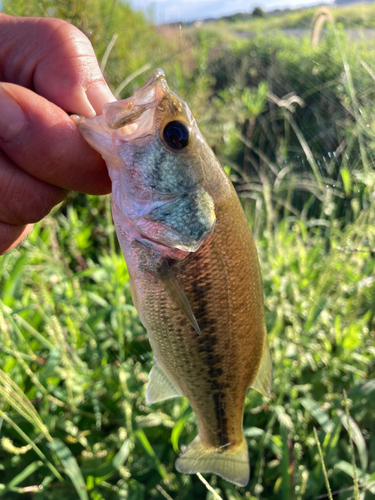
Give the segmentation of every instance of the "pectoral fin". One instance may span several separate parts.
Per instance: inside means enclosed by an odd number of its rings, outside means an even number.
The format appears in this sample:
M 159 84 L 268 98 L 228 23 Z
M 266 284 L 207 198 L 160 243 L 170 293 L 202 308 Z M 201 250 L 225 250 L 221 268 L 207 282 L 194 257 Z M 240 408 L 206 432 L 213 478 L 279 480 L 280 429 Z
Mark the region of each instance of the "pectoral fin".
M 251 387 L 256 390 L 264 396 L 268 397 L 270 393 L 272 385 L 272 363 L 268 341 L 266 334 L 265 336 L 263 352 L 260 364 L 257 375 Z
M 146 392 L 146 403 L 151 404 L 171 398 L 183 396 L 173 384 L 164 372 L 160 367 L 157 361 L 153 366 L 149 374 L 149 380 Z
M 198 334 L 199 336 L 201 333 L 199 326 L 192 310 L 188 299 L 182 285 L 173 272 L 167 260 L 164 260 L 157 273 L 152 271 L 152 274 L 157 280 L 161 282 L 163 286 L 169 294 L 173 301 L 178 305 L 180 309 L 189 321 Z

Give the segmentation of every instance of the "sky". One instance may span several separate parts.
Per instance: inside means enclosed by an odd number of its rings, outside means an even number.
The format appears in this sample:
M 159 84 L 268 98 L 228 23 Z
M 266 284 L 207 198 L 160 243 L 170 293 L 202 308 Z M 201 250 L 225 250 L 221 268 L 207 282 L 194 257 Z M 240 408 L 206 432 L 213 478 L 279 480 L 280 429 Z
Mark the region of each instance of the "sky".
M 265 11 L 277 9 L 294 8 L 312 5 L 319 3 L 333 3 L 333 0 L 292 0 L 193 0 L 129 0 L 132 7 L 136 9 L 142 10 L 147 13 L 153 12 L 153 20 L 158 24 L 180 21 L 191 21 L 213 17 L 215 18 L 240 12 L 251 12 L 256 7 L 261 7 Z

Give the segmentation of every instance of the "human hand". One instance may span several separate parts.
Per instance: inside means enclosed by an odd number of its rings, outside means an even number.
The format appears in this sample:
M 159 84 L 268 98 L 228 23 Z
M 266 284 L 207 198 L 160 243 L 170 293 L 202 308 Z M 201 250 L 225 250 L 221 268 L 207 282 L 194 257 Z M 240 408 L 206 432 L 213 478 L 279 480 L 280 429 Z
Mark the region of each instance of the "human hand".
M 11 250 L 28 234 L 34 223 L 40 220 L 72 190 L 90 194 L 104 194 L 110 192 L 111 185 L 104 162 L 98 153 L 91 149 L 83 139 L 68 113 L 74 113 L 90 117 L 100 114 L 105 103 L 115 100 L 107 86 L 101 73 L 92 47 L 85 35 L 73 26 L 59 19 L 45 18 L 18 18 L 0 13 L 0 255 Z

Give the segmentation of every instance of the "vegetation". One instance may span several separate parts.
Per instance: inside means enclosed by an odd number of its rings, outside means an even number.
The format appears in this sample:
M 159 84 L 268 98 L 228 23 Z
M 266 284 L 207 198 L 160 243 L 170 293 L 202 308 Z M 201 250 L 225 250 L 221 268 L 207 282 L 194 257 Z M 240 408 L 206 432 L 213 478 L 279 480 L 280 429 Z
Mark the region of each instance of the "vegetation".
M 302 28 L 309 29 L 313 16 L 319 9 L 315 7 L 313 8 L 287 9 L 283 10 L 277 9 L 271 12 L 267 13 L 267 19 L 255 19 L 254 12 L 250 13 L 241 13 L 221 18 L 222 21 L 228 21 L 237 23 L 235 27 L 239 27 L 242 20 L 241 25 L 246 27 L 251 31 L 298 28 Z M 336 23 L 340 23 L 344 27 L 348 29 L 363 28 L 375 28 L 375 11 L 373 5 L 366 3 L 357 3 L 342 8 L 330 5 L 329 9 Z
M 90 35 L 100 61 L 106 56 L 106 75 L 115 91 L 127 76 L 127 85 L 117 93 L 126 98 L 144 81 L 150 68 L 163 65 L 170 87 L 189 102 L 204 133 L 237 188 L 256 239 L 264 282 L 266 319 L 274 365 L 274 382 L 270 399 L 250 390 L 246 398 L 244 429 L 250 449 L 251 475 L 249 486 L 240 489 L 213 475 L 181 476 L 173 468 L 180 447 L 189 443 L 196 434 L 196 421 L 186 399 L 180 398 L 148 407 L 145 403 L 145 390 L 152 357 L 147 337 L 131 302 L 127 269 L 115 237 L 108 198 L 78 195 L 38 225 L 23 246 L 0 259 L 0 496 L 7 500 L 62 500 L 68 497 L 83 500 L 214 499 L 305 500 L 323 498 L 371 500 L 375 495 L 375 226 L 374 115 L 375 41 L 349 40 L 338 19 L 347 19 L 347 25 L 357 24 L 360 9 L 331 9 L 336 22 L 327 19 L 316 46 L 311 46 L 310 31 L 301 38 L 283 35 L 278 28 L 297 25 L 297 16 L 307 16 L 308 28 L 316 11 L 308 10 L 250 20 L 246 30 L 255 33 L 250 39 L 237 36 L 245 24 L 221 21 L 196 28 L 153 27 L 138 13 L 134 13 L 126 5 L 105 0 L 69 2 L 3 2 L 3 11 L 32 15 L 57 15 L 74 23 Z M 367 5 L 363 25 L 375 18 L 375 7 Z M 105 50 L 118 33 L 111 52 Z

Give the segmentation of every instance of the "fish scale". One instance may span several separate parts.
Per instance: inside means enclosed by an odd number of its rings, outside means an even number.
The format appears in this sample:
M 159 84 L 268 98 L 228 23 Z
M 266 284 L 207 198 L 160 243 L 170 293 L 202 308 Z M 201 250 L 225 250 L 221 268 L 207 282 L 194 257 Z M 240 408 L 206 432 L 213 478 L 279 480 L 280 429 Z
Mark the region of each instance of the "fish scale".
M 103 155 L 113 182 L 112 210 L 120 244 L 128 266 L 133 301 L 148 332 L 154 355 L 154 364 L 150 373 L 145 401 L 151 404 L 182 395 L 188 398 L 197 418 L 199 433 L 176 461 L 177 470 L 184 473 L 212 472 L 240 486 L 246 485 L 249 478 L 249 462 L 247 445 L 242 428 L 245 397 L 249 385 L 267 396 L 270 390 L 272 366 L 265 329 L 262 283 L 256 249 L 242 208 L 233 186 L 200 132 L 188 106 L 169 89 L 163 71 L 157 70 L 131 98 L 106 105 L 102 116 L 91 119 L 74 118 L 86 140 Z M 184 140 L 179 142 L 178 133 L 183 134 Z M 168 128 L 168 137 L 162 132 Z
M 246 259 L 241 253 L 241 259 L 229 258 L 242 250 L 243 242 L 235 237 L 231 238 L 233 221 L 219 211 L 217 217 L 216 230 L 201 247 L 198 251 L 182 261 L 172 264 L 173 271 L 183 286 L 201 329 L 201 337 L 197 334 L 162 286 L 156 280 L 152 288 L 147 276 L 140 270 L 138 289 L 144 300 L 145 319 L 155 357 L 180 391 L 187 396 L 201 424 L 200 431 L 210 445 L 221 446 L 242 441 L 242 415 L 245 392 L 257 373 L 263 348 L 263 338 L 258 335 L 258 330 L 263 329 L 262 298 L 251 294 L 252 282 L 260 283 L 259 267 L 253 264 L 254 260 L 251 255 Z M 177 361 L 187 356 L 192 359 L 199 376 L 195 378 L 185 364 Z M 160 310 L 160 303 L 164 304 L 158 321 L 154 321 L 154 311 Z M 184 328 L 184 336 L 176 336 L 176 331 Z M 246 245 L 255 250 L 249 236 Z M 225 416 L 220 408 L 221 401 L 225 406 Z M 248 348 L 241 342 L 244 337 L 248 343 Z M 238 282 L 239 273 L 244 276 L 242 282 Z M 254 340 L 248 330 L 254 330 Z M 248 311 L 247 317 L 242 314 L 244 309 Z M 232 357 L 236 359 L 235 363 L 229 362 Z M 236 429 L 231 434 L 227 429 Z M 223 317 L 222 311 L 229 311 Z M 200 419 L 200 412 L 206 417 Z M 234 287 L 237 294 L 231 293 Z M 244 288 L 243 294 L 238 288 Z M 236 309 L 242 312 L 236 315 Z M 236 337 L 230 332 L 236 331 Z M 238 379 L 242 382 L 239 388 Z

